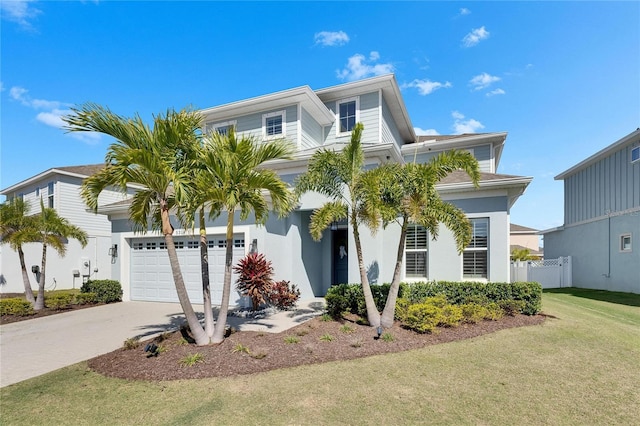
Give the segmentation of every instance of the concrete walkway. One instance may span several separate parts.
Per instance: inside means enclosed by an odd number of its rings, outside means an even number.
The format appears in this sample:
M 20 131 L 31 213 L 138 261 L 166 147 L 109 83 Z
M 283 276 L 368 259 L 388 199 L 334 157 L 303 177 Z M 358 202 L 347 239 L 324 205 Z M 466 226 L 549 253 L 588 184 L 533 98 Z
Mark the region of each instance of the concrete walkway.
M 0 326 L 0 388 L 121 348 L 125 340 L 132 337 L 138 337 L 143 340 L 165 331 L 177 329 L 185 320 L 179 304 L 146 302 L 123 302 L 74 311 Z M 229 316 L 228 324 L 241 330 L 248 330 L 278 333 L 323 313 L 325 299 L 317 298 L 299 302 L 296 311 L 280 312 L 260 318 L 242 318 Z M 193 307 L 202 315 L 202 305 Z

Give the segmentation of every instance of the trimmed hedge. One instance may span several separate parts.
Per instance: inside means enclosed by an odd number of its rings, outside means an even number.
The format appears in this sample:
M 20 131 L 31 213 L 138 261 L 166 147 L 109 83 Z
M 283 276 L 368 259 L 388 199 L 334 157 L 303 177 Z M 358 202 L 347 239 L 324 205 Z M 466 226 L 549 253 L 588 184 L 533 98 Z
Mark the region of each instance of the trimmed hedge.
M 523 314 L 534 315 L 540 312 L 542 299 L 542 286 L 538 283 L 532 282 L 499 283 L 436 281 L 432 282 L 401 283 L 398 297 L 407 299 L 414 304 L 423 302 L 428 298 L 443 295 L 450 304 L 457 305 L 472 304 L 487 305 L 491 303 L 502 304 L 510 310 L 517 307 Z M 340 284 L 330 288 L 325 297 L 327 305 L 327 311 L 332 317 L 337 318 L 345 311 L 363 316 L 367 315 L 361 284 Z M 384 308 L 390 285 L 371 285 L 372 292 L 379 312 Z
M 90 280 L 83 284 L 80 290 L 83 293 L 95 293 L 95 302 L 106 303 L 118 302 L 122 301 L 123 290 L 119 282 L 115 280 Z
M 0 315 L 10 315 L 25 316 L 33 314 L 34 312 L 32 305 L 24 299 L 20 298 L 8 298 L 4 299 L 0 299 Z

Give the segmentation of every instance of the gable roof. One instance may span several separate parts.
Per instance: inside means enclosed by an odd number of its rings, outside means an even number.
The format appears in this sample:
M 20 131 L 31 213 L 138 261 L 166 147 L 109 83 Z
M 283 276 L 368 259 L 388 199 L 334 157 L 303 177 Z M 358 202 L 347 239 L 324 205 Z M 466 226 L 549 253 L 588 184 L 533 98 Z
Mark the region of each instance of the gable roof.
M 538 233 L 539 231 L 535 229 L 511 223 L 510 226 L 510 232 L 513 233 L 528 233 L 526 234 L 534 233 Z
M 640 143 L 640 127 L 634 131 L 596 153 L 570 168 L 561 173 L 553 178 L 556 180 L 563 180 L 572 175 L 586 168 L 627 145 L 627 144 Z
M 57 175 L 61 175 L 82 178 L 86 178 L 96 173 L 106 166 L 104 163 L 100 164 L 55 167 L 38 174 L 4 189 L 0 190 L 0 194 L 7 195 L 15 191 L 32 184 L 37 181 Z

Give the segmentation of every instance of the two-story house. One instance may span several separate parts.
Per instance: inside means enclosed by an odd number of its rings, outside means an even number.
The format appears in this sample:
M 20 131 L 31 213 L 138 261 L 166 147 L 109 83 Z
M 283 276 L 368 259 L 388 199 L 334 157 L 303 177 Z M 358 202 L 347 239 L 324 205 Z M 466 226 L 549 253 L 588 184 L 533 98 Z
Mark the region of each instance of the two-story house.
M 48 255 L 45 289 L 50 290 L 56 289 L 79 288 L 86 279 L 107 279 L 111 277 L 112 262 L 117 254 L 117 249 L 111 245 L 111 224 L 107 217 L 89 212 L 79 193 L 82 181 L 102 168 L 104 164 L 90 165 L 52 168 L 0 191 L 8 199 L 21 198 L 30 204 L 29 214 L 39 214 L 41 210 L 41 201 L 45 208 L 54 208 L 60 216 L 68 220 L 71 224 L 81 227 L 88 235 L 88 244 L 83 249 L 78 241 L 72 239 L 67 242 L 66 256 L 60 257 L 54 249 L 47 250 Z M 13 251 L 8 245 L 2 244 L 0 248 L 0 292 L 5 293 L 24 292 L 24 286 L 17 252 Z M 42 257 L 42 243 L 28 243 L 23 246 L 25 260 L 33 289 L 37 289 L 39 277 L 37 271 L 40 266 Z M 123 195 L 117 192 L 105 191 L 100 198 L 100 203 L 111 203 L 124 199 Z
M 572 255 L 574 285 L 579 287 L 627 292 L 640 293 L 640 128 L 558 175 L 555 179 L 564 181 L 564 226 L 543 231 L 545 255 L 548 259 Z
M 463 172 L 455 172 L 439 183 L 438 188 L 443 198 L 463 209 L 472 222 L 474 235 L 473 242 L 462 255 L 458 254 L 451 234 L 443 225 L 439 238 L 434 242 L 425 230 L 416 225 L 410 228 L 405 251 L 404 280 L 476 280 L 509 281 L 509 210 L 530 183 L 530 177 L 496 174 L 507 133 L 495 133 L 449 136 L 416 137 L 395 77 L 387 75 L 316 90 L 305 86 L 202 110 L 205 120 L 205 131 L 225 132 L 234 125 L 237 132 L 252 135 L 261 140 L 283 136 L 297 145 L 294 160 L 276 161 L 269 164 L 289 184 L 305 170 L 313 153 L 320 148 L 340 149 L 349 141 L 352 127 L 358 122 L 365 124 L 362 138 L 367 168 L 388 162 L 426 162 L 438 153 L 455 148 L 470 150 L 478 160 L 482 169 L 480 186 L 476 190 Z M 301 289 L 302 297 L 323 296 L 332 284 L 360 281 L 351 230 L 346 222 L 333 224 L 318 243 L 311 239 L 308 228 L 313 209 L 322 205 L 325 199 L 315 192 L 303 196 L 297 209 L 284 219 L 271 218 L 263 228 L 248 220 L 243 222 L 236 218 L 234 253 L 236 260 L 251 250 L 262 252 L 273 263 L 276 279 L 290 281 Z M 165 246 L 162 236 L 135 234 L 129 223 L 126 201 L 100 206 L 99 212 L 108 216 L 112 225 L 112 244 L 119 246 L 119 254 L 112 266 L 112 276 L 123 284 L 125 300 L 177 301 Z M 390 226 L 373 237 L 367 229 L 361 229 L 365 262 L 371 283 L 390 282 L 393 273 L 399 236 L 399 227 Z M 198 241 L 192 230 L 176 229 L 175 237 L 182 269 L 191 299 L 195 302 L 202 301 Z M 210 274 L 212 281 L 214 303 L 220 300 L 224 259 L 226 218 L 207 221 Z

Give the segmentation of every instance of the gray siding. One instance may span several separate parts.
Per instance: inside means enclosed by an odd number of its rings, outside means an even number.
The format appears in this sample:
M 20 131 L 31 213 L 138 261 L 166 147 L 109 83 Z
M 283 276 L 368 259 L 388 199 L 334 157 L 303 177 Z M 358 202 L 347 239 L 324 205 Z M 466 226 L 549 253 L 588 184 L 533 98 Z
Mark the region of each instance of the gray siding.
M 566 227 L 565 229 L 545 234 L 544 239 L 545 258 L 552 259 L 562 256 L 572 256 L 573 286 L 577 287 L 626 292 L 640 293 L 640 212 L 636 212 L 603 219 L 583 224 Z M 622 234 L 631 234 L 632 240 L 632 249 L 629 253 L 620 251 L 620 239 Z
M 304 108 L 301 108 L 302 111 L 301 116 L 301 127 L 302 129 L 300 149 L 303 150 L 322 145 L 323 139 L 323 129 Z
M 392 117 L 386 102 L 383 98 L 382 103 L 382 108 L 381 139 L 382 143 L 396 143 L 400 148 L 403 144 L 403 141 L 395 122 Z
M 640 162 L 631 165 L 631 144 L 613 153 L 607 157 L 568 177 L 564 180 L 565 204 L 565 225 L 605 216 L 608 214 L 640 207 Z
M 361 141 L 364 144 L 372 144 L 380 142 L 379 123 L 379 96 L 377 91 L 359 96 L 359 121 L 363 123 L 364 128 Z M 330 144 L 338 142 L 346 143 L 350 140 L 348 135 L 337 137 L 337 132 L 339 121 L 338 118 L 332 125 L 324 128 L 325 139 L 324 144 Z M 342 99 L 325 102 L 325 106 L 333 112 L 337 116 L 337 105 Z
M 236 132 L 262 140 L 262 120 L 263 114 L 285 110 L 286 112 L 286 122 L 285 126 L 286 138 L 291 141 L 296 143 L 298 142 L 297 113 L 297 105 L 291 105 L 284 108 L 279 108 L 271 110 L 267 110 L 243 116 L 226 119 L 220 122 L 236 121 Z M 207 129 L 220 123 L 215 121 L 207 123 Z
M 473 151 L 473 154 L 479 164 L 480 171 L 483 172 L 493 173 L 495 172 L 492 168 L 493 159 L 491 155 L 491 145 L 484 145 L 467 148 Z M 412 154 L 405 155 L 404 158 L 405 162 L 414 162 L 414 158 L 417 163 L 426 163 L 434 157 L 444 151 L 432 151 L 430 152 L 421 153 L 416 155 Z

